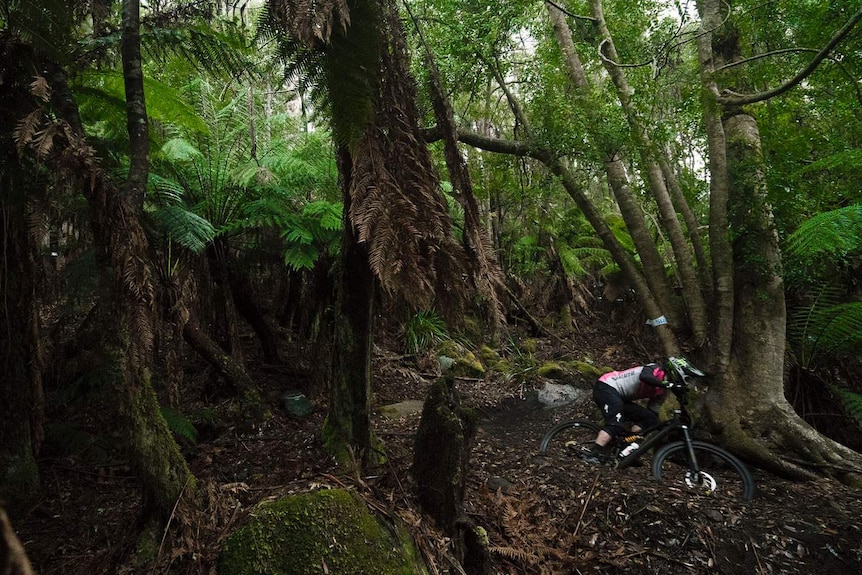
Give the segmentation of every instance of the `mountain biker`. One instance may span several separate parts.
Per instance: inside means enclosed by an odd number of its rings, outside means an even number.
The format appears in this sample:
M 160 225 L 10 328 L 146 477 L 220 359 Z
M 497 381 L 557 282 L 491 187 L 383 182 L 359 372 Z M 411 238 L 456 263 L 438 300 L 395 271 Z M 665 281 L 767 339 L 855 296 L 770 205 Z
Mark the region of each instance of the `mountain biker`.
M 593 399 L 602 412 L 605 425 L 599 432 L 592 445 L 585 449 L 580 455 L 587 462 L 597 464 L 605 463 L 611 458 L 610 446 L 615 438 L 627 432 L 626 423 L 632 421 L 631 432 L 637 433 L 658 423 L 658 412 L 667 395 L 668 377 L 673 371 L 672 358 L 662 358 L 657 362 L 631 368 L 621 371 L 611 371 L 599 377 L 593 388 Z M 646 407 L 635 402 L 640 400 L 648 400 Z

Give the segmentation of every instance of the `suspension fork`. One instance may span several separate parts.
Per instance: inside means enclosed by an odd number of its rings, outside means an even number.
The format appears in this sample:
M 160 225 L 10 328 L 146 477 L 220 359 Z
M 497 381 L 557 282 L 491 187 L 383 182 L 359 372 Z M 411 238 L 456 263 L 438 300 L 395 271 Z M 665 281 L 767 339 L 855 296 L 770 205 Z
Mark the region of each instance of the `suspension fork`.
M 683 439 L 685 443 L 686 447 L 690 470 L 698 476 L 700 473 L 699 465 L 694 451 L 689 428 L 687 425 L 683 424 L 681 428 L 683 435 Z

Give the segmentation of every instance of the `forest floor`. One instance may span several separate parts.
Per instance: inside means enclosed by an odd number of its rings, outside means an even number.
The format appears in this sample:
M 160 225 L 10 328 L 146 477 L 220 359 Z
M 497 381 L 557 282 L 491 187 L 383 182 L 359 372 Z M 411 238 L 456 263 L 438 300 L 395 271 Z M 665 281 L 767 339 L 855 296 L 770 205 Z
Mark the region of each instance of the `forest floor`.
M 862 572 L 862 500 L 860 493 L 830 481 L 793 483 L 753 468 L 758 492 L 753 501 L 729 501 L 689 495 L 651 480 L 648 466 L 619 470 L 541 455 L 538 448 L 541 435 L 558 420 L 595 415 L 586 382 L 568 381 L 585 392 L 581 400 L 552 410 L 535 402 L 535 391 L 543 381 L 486 378 L 458 380 L 458 389 L 467 402 L 480 412 L 480 425 L 471 453 L 465 508 L 470 517 L 489 533 L 493 574 L 739 574 L 842 575 Z M 331 486 L 347 486 L 364 495 L 377 511 L 399 516 L 412 531 L 433 572 L 450 574 L 446 539 L 421 517 L 411 490 L 412 441 L 421 414 L 417 411 L 393 418 L 375 411 L 375 430 L 387 448 L 388 466 L 373 477 L 350 478 L 335 466 L 320 446 L 320 430 L 326 406 L 303 418 L 291 417 L 278 407 L 283 390 L 304 385 L 276 367 L 255 373 L 272 391 L 273 415 L 262 428 L 251 431 L 218 422 L 201 432 L 197 444 L 186 446 L 191 467 L 207 497 L 203 508 L 179 503 L 155 565 L 130 566 L 126 560 L 135 543 L 140 501 L 139 485 L 120 461 L 108 465 L 72 455 L 47 459 L 40 464 L 44 488 L 42 499 L 11 517 L 38 573 L 76 575 L 103 573 L 210 573 L 222 541 L 255 503 L 280 495 Z M 411 400 L 422 400 L 434 377 L 433 368 L 418 366 L 412 358 L 375 350 L 375 407 Z M 611 365 L 633 364 L 643 356 L 628 357 L 611 343 L 604 344 L 591 335 L 589 352 L 576 341 L 540 340 L 536 357 L 578 359 L 589 355 Z

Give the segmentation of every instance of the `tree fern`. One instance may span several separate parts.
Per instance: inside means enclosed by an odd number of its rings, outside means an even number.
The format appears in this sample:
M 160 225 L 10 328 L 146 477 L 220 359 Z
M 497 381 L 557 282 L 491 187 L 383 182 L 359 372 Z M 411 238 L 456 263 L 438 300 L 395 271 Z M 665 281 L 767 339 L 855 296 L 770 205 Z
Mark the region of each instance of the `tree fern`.
M 862 249 L 862 204 L 855 204 L 841 208 L 818 214 L 805 222 L 788 238 L 788 253 L 804 260 L 808 260 L 825 254 L 834 258 L 840 258 L 852 252 Z
M 149 213 L 151 219 L 161 231 L 167 235 L 170 240 L 196 253 L 201 252 L 216 235 L 216 230 L 208 221 L 194 213 L 179 206 L 166 205 L 156 209 Z
M 825 360 L 843 356 L 854 356 L 862 359 L 862 302 L 841 302 L 844 293 L 836 287 L 823 286 L 808 306 L 800 307 L 791 313 L 787 328 L 789 344 L 794 351 L 800 365 L 809 369 Z

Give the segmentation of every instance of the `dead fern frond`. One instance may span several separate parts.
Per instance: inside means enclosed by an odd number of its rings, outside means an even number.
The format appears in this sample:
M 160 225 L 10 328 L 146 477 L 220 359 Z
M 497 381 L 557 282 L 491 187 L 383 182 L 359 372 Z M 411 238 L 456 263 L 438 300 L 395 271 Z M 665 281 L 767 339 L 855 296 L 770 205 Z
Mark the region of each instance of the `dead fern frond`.
M 350 12 L 346 0 L 269 0 L 269 13 L 278 15 L 284 27 L 310 48 L 317 48 L 328 43 L 335 28 L 340 27 L 343 31 L 350 25 Z
M 40 75 L 35 77 L 33 81 L 29 85 L 31 93 L 42 101 L 47 103 L 50 99 L 51 95 L 51 89 L 45 77 Z
M 500 556 L 510 560 L 515 561 L 528 566 L 533 566 L 538 564 L 541 559 L 537 556 L 528 552 L 524 549 L 519 547 L 509 547 L 489 546 L 489 552 Z
M 35 109 L 19 120 L 13 133 L 13 140 L 15 141 L 17 150 L 19 154 L 23 153 L 26 148 L 32 143 L 45 115 L 41 109 Z
M 52 123 L 46 126 L 35 134 L 33 143 L 37 159 L 42 160 L 48 157 L 54 148 L 54 138 L 60 131 L 57 124 Z
M 391 2 L 383 19 L 381 31 L 386 44 L 381 52 L 379 93 L 375 99 L 373 120 L 352 149 L 349 217 L 359 240 L 368 245 L 369 265 L 385 290 L 402 294 L 412 306 L 427 307 L 433 302 L 440 313 L 449 318 L 458 317 L 467 298 L 467 285 L 463 283 L 465 254 L 453 236 L 450 216 L 439 178 L 423 139 L 418 134 L 419 118 L 415 103 L 415 87 L 408 71 L 407 52 L 397 11 Z

